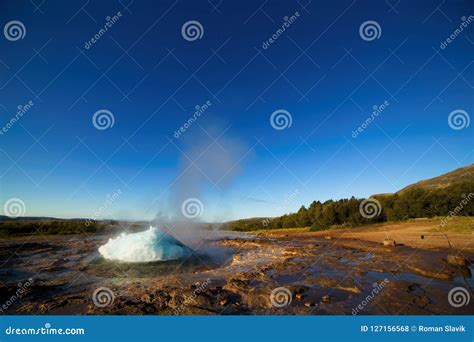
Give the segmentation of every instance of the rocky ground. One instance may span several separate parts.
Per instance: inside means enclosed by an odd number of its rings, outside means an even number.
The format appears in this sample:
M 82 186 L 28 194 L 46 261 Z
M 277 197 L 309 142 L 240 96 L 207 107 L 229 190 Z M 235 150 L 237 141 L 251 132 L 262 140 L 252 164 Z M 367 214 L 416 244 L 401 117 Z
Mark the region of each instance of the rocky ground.
M 199 245 L 198 252 L 188 259 L 136 265 L 104 261 L 97 253 L 97 248 L 107 240 L 110 236 L 87 236 L 33 237 L 0 241 L 0 314 L 130 314 L 134 315 L 245 314 L 349 315 L 354 314 L 473 314 L 474 300 L 471 293 L 474 286 L 471 269 L 474 254 L 469 251 L 462 251 L 462 260 L 468 261 L 466 265 L 449 263 L 447 256 L 457 252 L 447 248 L 420 249 L 413 246 L 362 240 L 355 237 L 329 236 L 322 234 L 282 234 L 275 236 L 261 235 L 257 236 L 225 235 L 219 234 Z M 470 302 L 460 307 L 455 307 L 448 302 L 448 294 L 455 286 L 467 289 Z

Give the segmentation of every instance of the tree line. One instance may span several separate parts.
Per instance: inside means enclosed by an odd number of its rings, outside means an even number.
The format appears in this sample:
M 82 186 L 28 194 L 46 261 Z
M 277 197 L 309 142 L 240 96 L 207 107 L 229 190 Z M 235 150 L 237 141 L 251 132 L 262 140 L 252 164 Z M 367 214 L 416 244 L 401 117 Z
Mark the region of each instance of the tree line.
M 397 221 L 415 218 L 430 218 L 438 216 L 474 216 L 474 182 L 465 182 L 435 189 L 413 188 L 402 192 L 391 194 L 376 195 L 367 200 L 353 197 L 348 199 L 330 200 L 324 202 L 314 201 L 308 207 L 303 206 L 295 213 L 289 214 L 274 218 L 260 218 L 240 220 L 227 223 L 225 227 L 232 230 L 245 231 L 264 229 L 273 229 L 303 227 L 309 227 L 313 230 L 323 230 L 333 226 L 344 226 L 348 227 L 390 221 Z

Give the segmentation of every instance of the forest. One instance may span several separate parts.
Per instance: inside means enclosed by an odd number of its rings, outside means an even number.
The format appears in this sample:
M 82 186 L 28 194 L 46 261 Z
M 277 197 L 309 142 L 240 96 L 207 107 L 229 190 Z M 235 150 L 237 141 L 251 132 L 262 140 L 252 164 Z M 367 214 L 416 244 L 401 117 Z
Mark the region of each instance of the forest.
M 323 230 L 335 226 L 349 227 L 391 221 L 398 221 L 416 218 L 430 218 L 440 216 L 474 216 L 474 182 L 464 182 L 437 189 L 412 188 L 393 194 L 374 195 L 369 199 L 374 203 L 375 215 L 364 215 L 363 203 L 364 199 L 352 197 L 348 199 L 330 200 L 324 202 L 314 201 L 307 207 L 303 205 L 297 212 L 273 218 L 258 218 L 238 220 L 226 223 L 225 228 L 238 231 L 246 231 L 262 229 L 271 229 L 305 227 L 311 227 L 311 230 Z

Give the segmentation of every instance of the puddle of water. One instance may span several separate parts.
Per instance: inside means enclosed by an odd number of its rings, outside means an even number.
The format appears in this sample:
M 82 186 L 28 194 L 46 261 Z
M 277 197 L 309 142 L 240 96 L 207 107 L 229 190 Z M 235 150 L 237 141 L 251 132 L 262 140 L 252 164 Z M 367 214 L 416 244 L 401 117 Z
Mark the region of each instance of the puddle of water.
M 349 266 L 357 266 L 361 264 L 358 262 L 353 261 L 344 257 L 342 257 L 338 260 L 341 264 L 342 263 Z
M 368 260 L 373 259 L 374 255 L 370 252 L 367 253 L 359 258 L 359 259 L 364 260 Z

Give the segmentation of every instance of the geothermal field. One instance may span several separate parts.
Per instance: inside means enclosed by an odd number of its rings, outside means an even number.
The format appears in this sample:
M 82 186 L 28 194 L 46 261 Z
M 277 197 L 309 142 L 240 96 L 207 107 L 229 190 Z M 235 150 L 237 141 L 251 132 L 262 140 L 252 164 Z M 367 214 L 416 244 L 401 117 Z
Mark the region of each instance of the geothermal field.
M 466 244 L 472 233 L 451 233 L 448 245 L 444 233 L 434 232 L 435 222 L 424 220 L 377 227 L 313 232 L 303 229 L 278 230 L 274 232 L 262 231 L 246 234 L 214 230 L 204 230 L 196 241 L 185 244 L 158 227 L 143 227 L 138 233 L 90 234 L 55 236 L 34 236 L 1 240 L 0 246 L 2 313 L 17 314 L 222 315 L 235 314 L 359 315 L 375 314 L 472 314 L 474 307 L 472 300 L 466 304 L 462 292 L 451 298 L 446 294 L 456 286 L 472 290 L 474 285 L 469 263 L 474 257 L 473 244 Z M 463 301 L 457 308 L 452 300 Z

